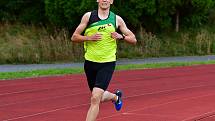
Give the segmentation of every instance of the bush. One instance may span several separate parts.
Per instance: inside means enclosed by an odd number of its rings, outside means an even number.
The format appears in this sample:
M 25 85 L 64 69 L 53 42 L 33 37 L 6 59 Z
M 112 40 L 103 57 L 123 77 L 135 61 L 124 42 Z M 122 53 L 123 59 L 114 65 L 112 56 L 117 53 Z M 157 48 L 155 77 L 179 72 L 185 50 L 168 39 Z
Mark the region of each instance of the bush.
M 42 27 L 37 27 L 33 25 L 31 26 L 26 26 L 18 24 L 14 25 L 11 25 L 5 24 L 0 26 L 0 37 L 1 35 L 0 44 L 0 57 L 0 63 L 34 63 L 55 62 L 60 61 L 62 62 L 82 60 L 84 56 L 79 56 L 84 54 L 83 53 L 82 45 L 80 44 L 71 43 L 68 31 L 64 29 L 60 31 L 61 32 L 57 31 L 56 32 L 52 34 L 48 33 L 46 28 Z

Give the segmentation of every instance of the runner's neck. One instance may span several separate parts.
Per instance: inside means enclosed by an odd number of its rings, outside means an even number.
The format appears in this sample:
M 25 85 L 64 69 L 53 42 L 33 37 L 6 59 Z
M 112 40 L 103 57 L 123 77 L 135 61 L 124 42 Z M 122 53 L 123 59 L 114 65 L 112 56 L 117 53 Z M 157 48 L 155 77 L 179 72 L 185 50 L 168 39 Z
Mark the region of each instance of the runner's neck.
M 98 10 L 98 14 L 99 18 L 103 20 L 103 19 L 107 19 L 109 15 L 110 10 L 108 9 L 104 9 L 106 10 L 99 8 Z

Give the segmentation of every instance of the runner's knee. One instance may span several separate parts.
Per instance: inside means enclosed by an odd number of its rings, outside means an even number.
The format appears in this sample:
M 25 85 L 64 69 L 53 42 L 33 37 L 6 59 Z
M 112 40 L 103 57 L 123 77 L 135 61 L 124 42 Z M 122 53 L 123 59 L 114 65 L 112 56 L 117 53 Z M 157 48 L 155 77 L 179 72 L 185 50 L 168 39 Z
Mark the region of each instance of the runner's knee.
M 101 100 L 102 95 L 94 94 L 92 94 L 91 99 L 91 104 L 95 104 L 93 105 L 98 104 L 99 104 Z

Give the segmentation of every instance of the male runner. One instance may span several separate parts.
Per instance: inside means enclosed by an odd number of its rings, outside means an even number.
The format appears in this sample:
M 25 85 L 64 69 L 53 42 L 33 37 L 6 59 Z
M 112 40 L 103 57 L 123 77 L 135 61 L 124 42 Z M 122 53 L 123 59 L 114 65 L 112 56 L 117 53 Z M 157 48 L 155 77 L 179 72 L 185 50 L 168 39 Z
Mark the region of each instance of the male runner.
M 83 15 L 81 22 L 73 34 L 71 40 L 74 42 L 84 42 L 85 56 L 84 54 L 85 60 L 84 67 L 86 76 L 87 76 L 88 85 L 92 93 L 91 96 L 91 104 L 87 114 L 86 121 L 95 121 L 97 116 L 99 112 L 99 108 L 100 102 L 111 101 L 113 102 L 117 111 L 121 110 L 122 104 L 122 92 L 118 90 L 114 93 L 106 91 L 110 82 L 113 73 L 115 69 L 116 62 L 116 58 L 117 40 L 123 40 L 131 44 L 136 44 L 137 41 L 135 35 L 127 28 L 125 23 L 123 19 L 119 16 L 110 11 L 110 5 L 113 4 L 113 0 L 97 0 L 98 5 L 98 9 L 91 12 L 88 12 Z M 115 32 L 118 28 L 122 34 Z M 84 35 L 81 33 L 84 32 Z

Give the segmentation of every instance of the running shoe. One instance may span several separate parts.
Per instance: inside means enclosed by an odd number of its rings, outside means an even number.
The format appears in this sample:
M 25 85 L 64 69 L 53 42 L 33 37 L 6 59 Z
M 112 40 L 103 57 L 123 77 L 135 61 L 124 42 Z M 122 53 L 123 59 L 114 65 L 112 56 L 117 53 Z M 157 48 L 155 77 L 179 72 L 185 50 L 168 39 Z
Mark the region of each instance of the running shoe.
M 117 111 L 120 111 L 122 107 L 123 104 L 122 99 L 122 91 L 118 90 L 114 93 L 118 96 L 118 100 L 114 102 L 115 108 Z

